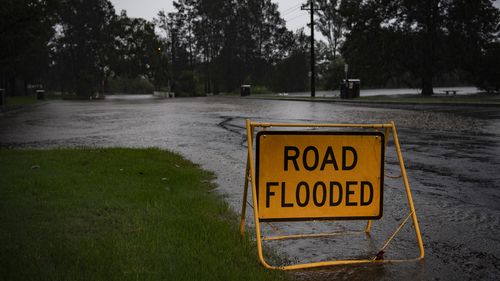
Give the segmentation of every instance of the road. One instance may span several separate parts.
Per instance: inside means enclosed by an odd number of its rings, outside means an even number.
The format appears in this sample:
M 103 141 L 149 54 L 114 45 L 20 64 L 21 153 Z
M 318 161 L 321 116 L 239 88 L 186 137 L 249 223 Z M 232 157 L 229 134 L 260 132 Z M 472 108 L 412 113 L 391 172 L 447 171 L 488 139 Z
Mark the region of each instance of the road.
M 346 280 L 499 280 L 500 273 L 500 108 L 428 106 L 359 106 L 325 103 L 241 99 L 237 97 L 210 97 L 162 100 L 141 96 L 115 96 L 103 101 L 86 102 L 64 101 L 52 101 L 29 109 L 0 114 L 0 147 L 33 147 L 38 148 L 71 147 L 158 147 L 178 152 L 204 168 L 215 172 L 219 192 L 236 212 L 240 210 L 243 187 L 246 148 L 244 123 L 247 118 L 257 121 L 329 123 L 383 123 L 394 121 L 397 126 L 427 255 L 424 261 L 398 264 L 344 266 L 296 273 L 303 280 L 337 279 Z M 384 217 L 373 224 L 371 236 L 357 235 L 275 242 L 267 243 L 280 255 L 287 258 L 286 262 L 323 260 L 341 258 L 367 258 L 373 256 L 408 213 L 402 180 L 390 178 L 399 174 L 393 143 L 389 142 L 387 155 L 384 200 Z M 277 223 L 263 226 L 265 234 L 350 230 L 363 229 L 365 222 L 342 221 L 337 222 Z M 411 224 L 407 224 L 386 250 L 385 258 L 410 258 L 418 256 L 418 250 Z
M 360 89 L 360 97 L 377 96 L 381 95 L 384 96 L 412 95 L 419 95 L 421 91 L 420 89 L 410 88 L 400 88 L 396 89 Z M 444 90 L 452 90 L 457 91 L 455 95 L 468 95 L 475 94 L 481 91 L 481 90 L 475 87 L 435 87 L 433 89 L 435 94 L 440 95 L 444 95 Z M 339 90 L 332 91 L 316 91 L 316 97 L 337 97 L 341 94 Z M 275 96 L 285 95 L 291 97 L 309 97 L 311 92 L 294 92 L 292 93 L 279 93 Z

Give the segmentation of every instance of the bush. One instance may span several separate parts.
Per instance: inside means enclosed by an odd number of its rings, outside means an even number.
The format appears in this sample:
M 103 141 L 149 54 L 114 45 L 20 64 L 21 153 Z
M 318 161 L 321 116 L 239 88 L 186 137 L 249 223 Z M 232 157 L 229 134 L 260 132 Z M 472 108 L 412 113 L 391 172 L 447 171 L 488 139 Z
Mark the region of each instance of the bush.
M 141 78 L 136 78 L 132 79 L 128 78 L 117 77 L 109 80 L 108 87 L 110 93 L 115 94 L 152 94 L 154 90 L 153 84 L 149 81 L 145 79 Z
M 255 95 L 264 94 L 270 94 L 273 92 L 270 89 L 265 86 L 261 85 L 257 85 L 255 86 L 251 86 L 251 94 L 257 94 Z
M 479 88 L 488 91 L 500 91 L 500 71 L 499 67 L 500 61 L 500 42 L 496 42 L 489 45 L 486 49 L 486 51 L 480 61 L 477 73 L 478 73 L 474 84 Z
M 332 61 L 331 61 L 327 67 L 326 72 L 324 75 L 323 87 L 328 90 L 332 89 L 333 90 L 338 89 L 341 82 L 345 77 L 345 73 L 344 70 L 345 63 L 343 59 L 339 57 Z
M 80 97 L 84 97 L 87 98 L 91 96 L 97 91 L 96 84 L 96 80 L 93 74 L 89 71 L 82 71 L 79 77 L 76 82 L 76 95 Z
M 196 95 L 196 85 L 195 76 L 193 71 L 183 71 L 179 74 L 178 79 L 176 84 L 175 91 L 177 96 L 192 96 Z

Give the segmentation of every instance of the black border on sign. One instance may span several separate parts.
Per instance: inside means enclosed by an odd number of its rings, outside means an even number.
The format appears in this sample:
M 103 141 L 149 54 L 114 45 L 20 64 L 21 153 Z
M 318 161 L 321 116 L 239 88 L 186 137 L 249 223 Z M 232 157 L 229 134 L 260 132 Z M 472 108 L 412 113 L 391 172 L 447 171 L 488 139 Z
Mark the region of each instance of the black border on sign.
M 256 208 L 258 208 L 259 202 L 259 167 L 260 137 L 267 135 L 322 135 L 367 136 L 381 136 L 381 149 L 382 155 L 381 159 L 380 184 L 380 211 L 377 216 L 349 217 L 311 217 L 289 218 L 273 218 L 263 219 L 257 218 L 262 222 L 297 221 L 329 220 L 376 220 L 381 218 L 383 214 L 383 201 L 384 179 L 385 148 L 385 135 L 380 132 L 345 132 L 323 131 L 259 131 L 256 136 L 256 166 L 255 170 L 256 176 L 256 188 L 257 204 Z

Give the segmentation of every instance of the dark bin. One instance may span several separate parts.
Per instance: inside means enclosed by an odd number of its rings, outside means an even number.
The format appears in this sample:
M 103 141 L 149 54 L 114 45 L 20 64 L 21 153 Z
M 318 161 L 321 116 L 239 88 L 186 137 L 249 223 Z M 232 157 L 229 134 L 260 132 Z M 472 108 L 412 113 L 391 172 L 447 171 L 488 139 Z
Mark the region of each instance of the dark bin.
M 0 106 L 4 106 L 5 104 L 5 96 L 4 89 L 0 89 Z
M 343 99 L 349 99 L 356 98 L 360 96 L 360 80 L 358 79 L 344 79 L 340 86 L 340 98 Z
M 341 81 L 340 88 L 340 98 L 342 99 L 346 99 L 348 94 L 347 89 L 347 85 L 345 81 L 345 79 L 342 83 Z
M 43 90 L 36 90 L 37 100 L 44 100 L 45 98 L 45 91 Z
M 251 92 L 251 86 L 249 85 L 241 85 L 241 96 L 250 96 Z

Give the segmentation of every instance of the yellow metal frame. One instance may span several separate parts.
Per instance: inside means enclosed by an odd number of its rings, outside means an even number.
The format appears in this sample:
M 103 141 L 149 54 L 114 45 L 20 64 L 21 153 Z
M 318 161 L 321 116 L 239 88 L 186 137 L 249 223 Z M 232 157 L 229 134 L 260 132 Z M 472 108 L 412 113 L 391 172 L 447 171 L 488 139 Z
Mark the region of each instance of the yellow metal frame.
M 240 226 L 240 231 L 241 235 L 245 235 L 246 208 L 248 193 L 248 185 L 251 181 L 253 204 L 253 209 L 258 256 L 260 261 L 263 266 L 269 269 L 284 270 L 293 270 L 320 267 L 339 265 L 369 263 L 392 263 L 423 260 L 424 256 L 424 249 L 414 205 L 404 163 L 395 124 L 392 122 L 388 124 L 303 124 L 273 123 L 265 123 L 253 122 L 247 119 L 246 124 L 248 151 L 246 167 L 244 188 Z M 411 259 L 390 260 L 386 260 L 375 257 L 372 259 L 348 260 L 336 260 L 297 264 L 284 266 L 274 266 L 269 264 L 265 259 L 263 254 L 262 241 L 278 240 L 285 239 L 310 238 L 339 235 L 339 234 L 368 233 L 370 232 L 372 222 L 369 220 L 364 231 L 354 232 L 339 232 L 282 236 L 266 237 L 262 237 L 260 228 L 259 211 L 257 207 L 257 199 L 255 173 L 255 168 L 253 156 L 253 141 L 255 128 L 261 128 L 266 129 L 271 127 L 318 128 L 355 128 L 380 130 L 384 129 L 386 145 L 391 130 L 392 132 L 401 171 L 401 175 L 403 179 L 408 202 L 410 209 L 410 213 L 403 223 L 399 227 L 382 248 L 382 251 L 401 229 L 411 216 L 412 218 L 416 237 L 418 244 L 420 253 L 419 257 Z

